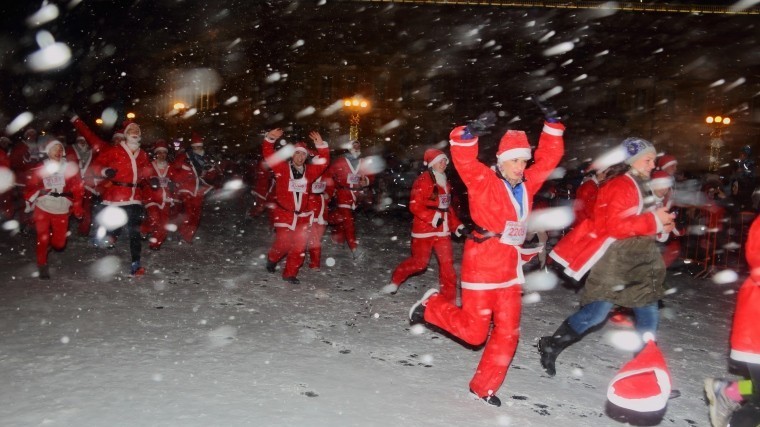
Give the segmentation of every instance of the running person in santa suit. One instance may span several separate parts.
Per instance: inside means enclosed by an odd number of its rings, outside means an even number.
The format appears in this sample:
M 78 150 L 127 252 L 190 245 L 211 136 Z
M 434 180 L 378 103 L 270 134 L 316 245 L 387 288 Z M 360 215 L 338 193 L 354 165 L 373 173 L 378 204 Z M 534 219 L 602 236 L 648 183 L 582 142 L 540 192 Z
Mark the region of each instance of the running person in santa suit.
M 626 158 L 625 164 L 629 166 L 628 171 L 611 179 L 600 188 L 592 218 L 585 220 L 561 239 L 549 255 L 564 268 L 567 275 L 578 280 L 588 272 L 580 309 L 564 321 L 553 335 L 543 337 L 538 341 L 541 363 L 547 374 L 554 377 L 556 357 L 567 347 L 580 340 L 587 331 L 606 320 L 612 307 L 618 306 L 631 308 L 635 315 L 636 329 L 642 336 L 648 332 L 656 335 L 658 323 L 658 301 L 664 294 L 665 266 L 654 237 L 659 233 L 670 233 L 674 228 L 674 216 L 667 207 L 658 207 L 648 184 L 655 165 L 656 150 L 649 141 L 638 138 L 626 138 L 620 148 Z
M 286 257 L 286 263 L 282 275 L 284 280 L 294 284 L 300 283 L 296 276 L 304 261 L 309 227 L 313 213 L 309 208 L 308 200 L 309 192 L 313 183 L 329 166 L 329 147 L 318 132 L 312 131 L 309 135 L 317 148 L 318 156 L 312 163 L 307 164 L 308 152 L 306 145 L 302 142 L 296 144 L 292 156 L 283 159 L 279 152 L 275 152 L 274 144 L 283 134 L 282 129 L 276 128 L 267 133 L 262 148 L 263 155 L 275 175 L 275 186 L 274 190 L 275 205 L 272 212 L 275 230 L 275 239 L 268 254 L 266 268 L 270 272 L 274 272 L 277 264 L 281 259 Z
M 64 146 L 59 140 L 51 140 L 46 145 L 44 151 L 48 158 L 38 167 L 30 171 L 25 190 L 25 198 L 28 211 L 34 211 L 32 215 L 36 230 L 37 237 L 36 244 L 36 253 L 40 279 L 50 279 L 48 263 L 48 252 L 51 247 L 60 251 L 65 247 L 67 239 L 68 223 L 70 212 L 77 218 L 81 219 L 83 215 L 82 204 L 84 189 L 78 166 L 73 162 L 67 162 L 64 156 Z
M 142 187 L 147 184 L 147 180 L 150 176 L 152 167 L 146 153 L 141 148 L 141 128 L 135 123 L 128 123 L 122 133 L 126 140 L 101 152 L 96 158 L 94 168 L 99 175 L 104 178 L 102 185 L 103 205 L 121 208 L 125 211 L 127 218 L 126 228 L 128 235 L 131 261 L 130 270 L 130 276 L 141 276 L 145 274 L 145 270 L 141 263 L 141 240 L 140 227 L 144 217 L 143 196 Z M 109 233 L 115 233 L 120 230 L 114 230 Z
M 153 150 L 155 159 L 151 162 L 152 169 L 151 174 L 148 178 L 148 185 L 143 187 L 143 195 L 146 212 L 146 217 L 141 227 L 141 234 L 145 236 L 149 235 L 149 249 L 158 250 L 167 238 L 168 232 L 167 227 L 169 223 L 174 194 L 173 190 L 176 171 L 167 160 L 168 154 L 168 146 L 165 140 L 161 139 L 155 142 Z
M 470 391 L 488 404 L 500 407 L 501 401 L 496 395 L 504 380 L 518 343 L 521 306 L 521 285 L 524 281 L 522 267 L 529 257 L 536 254 L 541 248 L 529 250 L 521 247 L 526 235 L 527 220 L 534 196 L 558 164 L 564 153 L 563 124 L 551 119 L 544 124 L 535 155 L 535 164 L 526 168 L 532 154 L 525 131 L 508 130 L 501 139 L 497 153 L 497 167 L 495 171 L 478 161 L 478 136 L 472 133 L 472 125 L 456 127 L 450 134 L 452 160 L 456 170 L 467 187 L 471 217 L 475 225 L 464 247 L 461 276 L 462 308 L 457 307 L 434 290 L 430 290 L 411 308 L 410 315 L 412 322 L 424 321 L 439 327 L 470 345 L 485 345 L 480 362 L 469 384 Z
M 185 243 L 192 244 L 200 224 L 203 208 L 203 203 L 206 196 L 214 187 L 211 183 L 221 175 L 221 171 L 214 164 L 211 158 L 206 155 L 203 138 L 197 134 L 193 134 L 191 141 L 190 148 L 177 156 L 173 164 L 174 174 L 177 185 L 176 198 L 180 203 L 179 209 L 181 213 L 179 217 L 178 232 Z
M 334 225 L 332 237 L 337 244 L 347 243 L 354 259 L 358 259 L 363 255 L 358 246 L 355 227 L 354 211 L 357 207 L 357 203 L 374 180 L 374 174 L 368 173 L 367 159 L 361 157 L 361 144 L 357 141 L 352 141 L 351 146 L 347 154 L 333 162 L 327 173 L 328 177 L 335 182 L 337 207 L 330 215 L 330 223 Z
M 757 323 L 760 316 L 760 215 L 752 222 L 746 242 L 745 253 L 749 269 L 749 275 L 740 288 L 737 297 L 730 338 L 730 358 L 734 361 L 747 366 L 751 379 L 731 381 L 725 379 L 707 378 L 704 382 L 705 392 L 708 398 L 710 418 L 713 427 L 724 427 L 729 424 L 733 426 L 756 425 L 760 419 L 760 328 Z M 751 420 L 755 422 L 752 424 L 743 424 Z
M 424 162 L 428 169 L 415 180 L 411 192 L 409 208 L 413 215 L 411 250 L 411 256 L 398 265 L 392 275 L 391 282 L 380 291 L 389 294 L 395 294 L 402 283 L 409 277 L 426 269 L 433 251 L 438 259 L 440 295 L 452 304 L 456 303 L 457 289 L 457 277 L 454 265 L 451 232 L 460 237 L 465 228 L 455 214 L 452 203 L 451 185 L 448 181 L 445 172 L 449 162 L 448 157 L 440 150 L 431 148 L 424 152 Z
M 66 148 L 66 158 L 70 161 L 76 161 L 79 166 L 80 175 L 83 181 L 85 190 L 82 204 L 83 212 L 83 216 L 78 227 L 78 232 L 80 236 L 89 236 L 92 222 L 93 199 L 99 197 L 91 168 L 94 155 L 93 151 L 84 136 L 78 135 L 74 144 Z
M 310 261 L 309 268 L 316 269 L 320 269 L 321 265 L 321 257 L 322 239 L 327 226 L 328 226 L 328 207 L 330 200 L 334 197 L 335 191 L 334 183 L 323 174 L 318 177 L 312 184 L 309 196 L 309 209 L 313 213 L 308 237 L 307 247 Z

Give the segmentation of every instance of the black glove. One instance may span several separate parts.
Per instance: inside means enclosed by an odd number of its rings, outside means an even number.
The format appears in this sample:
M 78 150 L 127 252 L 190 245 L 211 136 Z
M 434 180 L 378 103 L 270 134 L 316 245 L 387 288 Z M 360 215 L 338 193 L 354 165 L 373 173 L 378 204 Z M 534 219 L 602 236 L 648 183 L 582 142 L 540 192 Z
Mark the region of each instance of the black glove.
M 483 135 L 489 133 L 488 128 L 492 127 L 496 122 L 496 115 L 493 111 L 489 111 L 480 115 L 477 119 L 470 122 L 466 127 L 463 136 L 464 139 L 471 139 L 475 136 Z
M 458 228 L 458 232 L 461 236 L 466 237 L 470 235 L 472 231 L 471 229 L 464 225 L 462 225 L 461 228 Z
M 117 171 L 115 169 L 111 168 L 107 168 L 103 170 L 103 176 L 104 176 L 109 179 L 111 179 L 115 177 Z
M 542 112 L 546 121 L 550 123 L 556 123 L 561 120 L 560 116 L 555 108 L 545 100 L 542 101 L 537 95 L 531 95 L 530 99 Z
M 149 179 L 149 183 L 151 187 L 151 188 L 155 189 L 159 188 L 160 184 L 159 178 L 157 177 L 152 177 Z
M 212 169 L 214 167 L 213 163 L 209 162 L 208 162 L 204 164 L 203 169 L 207 171 Z
M 436 229 L 437 228 L 441 226 L 443 222 L 443 218 L 441 217 L 442 218 L 438 218 L 435 224 Z

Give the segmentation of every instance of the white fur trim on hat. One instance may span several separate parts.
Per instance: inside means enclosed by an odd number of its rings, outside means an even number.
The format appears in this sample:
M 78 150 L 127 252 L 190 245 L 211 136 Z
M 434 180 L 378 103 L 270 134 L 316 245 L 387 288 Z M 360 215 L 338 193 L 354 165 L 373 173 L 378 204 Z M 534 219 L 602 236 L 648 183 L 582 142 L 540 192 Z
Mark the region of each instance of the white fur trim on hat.
M 432 160 L 429 162 L 427 162 L 427 166 L 430 168 L 431 167 L 438 162 L 444 159 L 448 161 L 448 157 L 443 153 L 441 153 Z
M 63 146 L 63 145 L 59 140 L 55 139 L 50 141 L 45 145 L 44 149 L 44 153 L 48 155 L 53 146 L 57 145 L 61 145 L 62 148 Z
M 673 179 L 670 177 L 663 177 L 659 178 L 650 179 L 649 184 L 650 188 L 655 189 L 660 189 L 669 188 L 673 187 L 674 183 Z
M 505 151 L 498 155 L 497 158 L 498 162 L 502 162 L 508 160 L 522 158 L 527 160 L 531 159 L 531 148 L 514 148 Z

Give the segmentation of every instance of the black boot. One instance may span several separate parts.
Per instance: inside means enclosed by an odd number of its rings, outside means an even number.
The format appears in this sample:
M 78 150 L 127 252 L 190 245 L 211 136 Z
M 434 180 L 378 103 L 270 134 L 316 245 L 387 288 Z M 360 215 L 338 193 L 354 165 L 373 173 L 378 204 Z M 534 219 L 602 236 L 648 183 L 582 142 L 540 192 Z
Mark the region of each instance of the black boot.
M 540 338 L 538 346 L 541 364 L 548 375 L 553 376 L 556 374 L 555 365 L 556 359 L 563 350 L 579 340 L 582 336 L 575 332 L 566 320 L 560 326 L 552 336 L 545 336 Z
M 271 273 L 273 273 L 276 271 L 276 267 L 277 263 L 269 260 L 267 258 L 266 266 L 266 270 Z

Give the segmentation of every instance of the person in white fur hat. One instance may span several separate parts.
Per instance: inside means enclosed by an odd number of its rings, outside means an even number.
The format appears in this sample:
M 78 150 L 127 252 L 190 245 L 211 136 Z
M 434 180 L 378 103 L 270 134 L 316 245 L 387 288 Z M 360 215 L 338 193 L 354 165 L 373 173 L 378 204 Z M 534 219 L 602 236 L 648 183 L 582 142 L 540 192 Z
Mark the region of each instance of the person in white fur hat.
M 40 279 L 49 279 L 48 254 L 50 247 L 59 251 L 66 247 L 69 217 L 71 213 L 76 217 L 81 219 L 83 215 L 82 204 L 84 189 L 78 166 L 73 162 L 67 162 L 64 156 L 64 145 L 56 139 L 52 139 L 44 146 L 44 152 L 48 157 L 40 166 L 30 171 L 25 191 L 25 198 L 27 206 L 27 212 L 33 212 L 32 216 L 36 231 L 36 255 Z
M 430 148 L 424 152 L 424 162 L 428 169 L 415 180 L 411 191 L 409 209 L 413 215 L 411 249 L 411 256 L 399 264 L 393 272 L 390 283 L 381 289 L 382 293 L 395 294 L 402 283 L 412 275 L 422 272 L 427 268 L 432 253 L 435 252 L 438 263 L 440 292 L 441 296 L 452 303 L 456 303 L 457 291 L 457 277 L 453 262 L 453 251 L 451 239 L 451 233 L 461 236 L 465 228 L 453 210 L 451 187 L 445 172 L 449 162 L 448 158 L 441 150 Z

